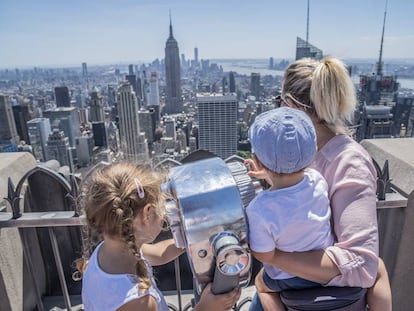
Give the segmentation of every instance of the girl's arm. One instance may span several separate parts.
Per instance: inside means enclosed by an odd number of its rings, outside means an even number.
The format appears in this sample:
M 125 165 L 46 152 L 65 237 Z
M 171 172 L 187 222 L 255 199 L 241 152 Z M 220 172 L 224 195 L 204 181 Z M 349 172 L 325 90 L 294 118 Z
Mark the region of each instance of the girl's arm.
M 204 289 L 201 295 L 200 300 L 196 305 L 192 311 L 208 311 L 212 310 L 217 311 L 225 311 L 229 310 L 233 307 L 240 297 L 241 293 L 241 289 L 237 288 L 227 293 L 218 295 L 214 295 L 211 291 L 211 283 L 209 283 Z
M 173 260 L 180 255 L 184 253 L 185 249 L 183 248 L 177 248 L 175 245 L 174 239 L 170 239 L 162 241 L 152 244 L 143 244 L 141 248 L 144 256 L 149 262 L 153 266 L 157 266 L 165 264 Z

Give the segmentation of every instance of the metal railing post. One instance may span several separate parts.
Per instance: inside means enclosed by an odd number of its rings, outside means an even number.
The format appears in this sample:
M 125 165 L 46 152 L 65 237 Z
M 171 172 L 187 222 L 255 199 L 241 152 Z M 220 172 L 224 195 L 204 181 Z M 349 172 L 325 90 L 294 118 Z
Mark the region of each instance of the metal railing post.
M 18 228 L 21 242 L 22 242 L 23 250 L 24 263 L 26 264 L 27 268 L 29 271 L 30 277 L 31 277 L 35 293 L 36 300 L 36 304 L 39 310 L 40 311 L 44 311 L 44 306 L 42 300 L 40 291 L 38 285 L 36 281 L 36 277 L 33 270 L 32 259 L 29 248 L 23 234 L 23 230 L 22 228 Z
M 53 251 L 56 265 L 63 295 L 64 297 L 65 304 L 68 311 L 71 311 L 71 303 L 64 273 L 61 259 L 58 247 L 58 245 L 55 233 L 53 227 L 48 227 L 49 234 Z
M 179 311 L 182 311 L 182 300 L 181 293 L 182 295 L 181 286 L 181 279 L 179 261 L 179 257 L 178 257 L 174 259 L 175 272 L 176 286 L 177 290 L 178 300 L 178 305 Z

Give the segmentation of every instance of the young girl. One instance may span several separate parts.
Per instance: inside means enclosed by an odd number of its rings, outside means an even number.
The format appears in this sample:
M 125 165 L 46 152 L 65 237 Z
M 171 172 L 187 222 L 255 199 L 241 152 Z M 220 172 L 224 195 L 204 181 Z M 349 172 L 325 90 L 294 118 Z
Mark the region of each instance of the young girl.
M 102 236 L 103 240 L 95 249 L 90 258 L 83 276 L 82 298 L 85 310 L 113 310 L 126 311 L 130 310 L 159 311 L 167 311 L 168 307 L 162 294 L 158 289 L 153 279 L 151 265 L 162 265 L 174 259 L 183 253 L 184 249 L 176 248 L 172 239 L 153 244 L 146 244 L 153 241 L 161 231 L 165 212 L 164 196 L 161 190 L 162 177 L 147 167 L 125 162 L 113 164 L 97 169 L 87 181 L 83 189 L 83 194 L 80 201 L 88 222 L 89 238 L 95 232 Z M 206 310 L 229 310 L 240 296 L 240 288 L 223 295 L 213 295 L 208 284 L 202 294 L 200 300 L 193 310 L 199 311 Z

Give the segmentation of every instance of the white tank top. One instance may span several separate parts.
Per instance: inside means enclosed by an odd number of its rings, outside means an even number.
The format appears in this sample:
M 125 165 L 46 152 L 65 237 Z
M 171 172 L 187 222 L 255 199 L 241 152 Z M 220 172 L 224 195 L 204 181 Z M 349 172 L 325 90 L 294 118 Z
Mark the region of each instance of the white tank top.
M 162 294 L 157 287 L 152 275 L 152 269 L 148 262 L 144 259 L 144 261 L 147 266 L 151 282 L 151 287 L 146 290 L 139 290 L 136 276 L 131 274 L 111 274 L 107 273 L 100 268 L 98 262 L 98 257 L 99 251 L 104 242 L 101 242 L 96 248 L 91 256 L 88 264 L 83 276 L 82 283 L 82 298 L 85 311 L 112 311 L 116 310 L 125 304 L 135 299 L 138 299 L 147 295 L 150 295 L 157 301 L 158 311 L 168 311 L 168 307 Z

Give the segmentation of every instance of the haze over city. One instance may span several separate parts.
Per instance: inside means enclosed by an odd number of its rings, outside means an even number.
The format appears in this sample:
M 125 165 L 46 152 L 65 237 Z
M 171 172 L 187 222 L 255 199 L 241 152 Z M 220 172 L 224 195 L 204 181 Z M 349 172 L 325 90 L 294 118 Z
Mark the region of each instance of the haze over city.
M 174 36 L 179 44 L 180 52 L 191 58 L 195 46 L 199 49 L 199 57 L 203 59 L 244 58 L 294 58 L 296 37 L 306 38 L 307 0 L 266 0 L 257 2 L 234 0 L 223 1 L 159 0 L 59 1 L 3 0 L 0 4 L 0 36 L 4 45 L 0 52 L 0 68 L 71 65 L 79 65 L 82 61 L 90 64 L 150 61 L 156 58 L 163 58 L 165 41 L 168 36 L 169 14 L 170 10 L 174 27 Z M 378 57 L 386 1 L 370 0 L 352 0 L 344 1 L 312 0 L 310 6 L 309 42 L 323 49 L 324 53 L 344 58 L 367 58 L 374 59 Z M 413 58 L 414 42 L 414 22 L 412 18 L 414 2 L 402 0 L 389 0 L 387 6 L 387 17 L 384 41 L 384 59 L 401 58 Z

